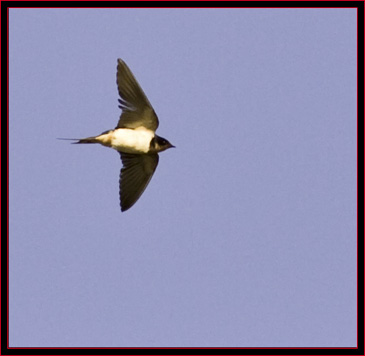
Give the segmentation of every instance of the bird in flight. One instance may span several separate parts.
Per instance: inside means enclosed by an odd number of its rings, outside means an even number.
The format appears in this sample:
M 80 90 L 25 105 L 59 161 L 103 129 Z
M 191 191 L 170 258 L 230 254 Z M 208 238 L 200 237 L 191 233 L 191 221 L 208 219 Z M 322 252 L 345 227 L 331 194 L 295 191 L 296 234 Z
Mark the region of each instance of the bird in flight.
M 122 59 L 118 59 L 117 72 L 117 83 L 120 99 L 118 99 L 119 107 L 122 111 L 119 121 L 115 129 L 106 131 L 97 136 L 89 137 L 77 140 L 76 144 L 99 143 L 104 146 L 113 148 L 119 152 L 123 166 L 120 172 L 119 186 L 120 202 L 121 211 L 124 212 L 133 206 L 145 190 L 153 175 L 158 164 L 159 158 L 158 153 L 170 148 L 175 147 L 167 140 L 155 134 L 159 124 L 158 118 L 151 104 L 129 68 Z

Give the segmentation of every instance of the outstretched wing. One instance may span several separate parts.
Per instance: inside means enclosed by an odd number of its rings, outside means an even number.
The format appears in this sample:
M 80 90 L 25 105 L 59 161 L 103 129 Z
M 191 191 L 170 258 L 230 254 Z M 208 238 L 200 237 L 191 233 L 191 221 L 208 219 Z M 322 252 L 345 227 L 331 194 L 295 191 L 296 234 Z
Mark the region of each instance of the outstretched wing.
M 159 158 L 158 154 L 131 154 L 119 152 L 122 160 L 123 166 L 120 172 L 120 178 L 119 182 L 120 186 L 120 204 L 122 212 L 127 210 L 135 204 L 146 188 L 152 177 L 157 167 Z
M 117 75 L 117 83 L 119 94 L 121 99 L 118 100 L 120 104 L 119 107 L 123 110 L 118 123 L 117 128 L 129 128 L 134 129 L 142 126 L 148 129 L 155 131 L 159 124 L 157 116 L 152 106 L 130 70 L 124 61 L 118 58 Z

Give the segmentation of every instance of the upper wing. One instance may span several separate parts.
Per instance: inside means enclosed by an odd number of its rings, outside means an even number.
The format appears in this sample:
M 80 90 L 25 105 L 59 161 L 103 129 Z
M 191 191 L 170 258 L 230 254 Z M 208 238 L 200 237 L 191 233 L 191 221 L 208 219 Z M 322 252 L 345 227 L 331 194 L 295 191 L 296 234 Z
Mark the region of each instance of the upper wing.
M 132 207 L 142 194 L 147 186 L 153 175 L 158 164 L 159 157 L 158 154 L 146 154 L 142 155 L 136 154 L 130 154 L 119 152 L 123 163 L 123 167 L 120 172 L 120 202 L 121 210 L 125 211 Z
M 157 129 L 159 122 L 156 114 L 152 106 L 130 70 L 124 61 L 118 58 L 117 75 L 117 82 L 119 94 L 121 99 L 118 100 L 120 104 L 119 107 L 123 110 L 118 123 L 117 128 L 129 128 L 133 129 L 142 126 L 154 131 Z

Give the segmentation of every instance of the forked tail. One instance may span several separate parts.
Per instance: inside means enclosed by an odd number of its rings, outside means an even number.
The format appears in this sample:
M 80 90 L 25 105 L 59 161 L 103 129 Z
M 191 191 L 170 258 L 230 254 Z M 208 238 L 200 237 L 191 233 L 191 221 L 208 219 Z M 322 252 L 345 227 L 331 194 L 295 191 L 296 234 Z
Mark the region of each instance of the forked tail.
M 64 140 L 77 141 L 75 142 L 71 142 L 74 144 L 92 143 L 98 143 L 96 137 L 89 137 L 87 138 L 80 139 L 70 138 L 57 138 L 60 140 Z

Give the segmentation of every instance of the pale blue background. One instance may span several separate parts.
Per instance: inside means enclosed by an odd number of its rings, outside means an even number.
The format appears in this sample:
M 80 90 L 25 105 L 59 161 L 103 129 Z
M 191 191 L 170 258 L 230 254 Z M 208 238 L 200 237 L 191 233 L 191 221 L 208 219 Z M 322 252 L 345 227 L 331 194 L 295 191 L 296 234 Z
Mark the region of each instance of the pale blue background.
M 268 347 L 273 346 L 356 347 L 356 9 L 10 9 L 9 65 L 10 273 L 10 346 L 217 346 Z M 117 105 L 116 68 L 118 56 L 126 60 L 160 117 L 159 133 L 178 147 L 162 153 L 157 171 L 143 196 L 131 210 L 122 214 L 119 207 L 118 182 L 121 165 L 118 153 L 97 145 L 73 145 L 56 137 L 87 137 L 115 127 L 120 113 Z

